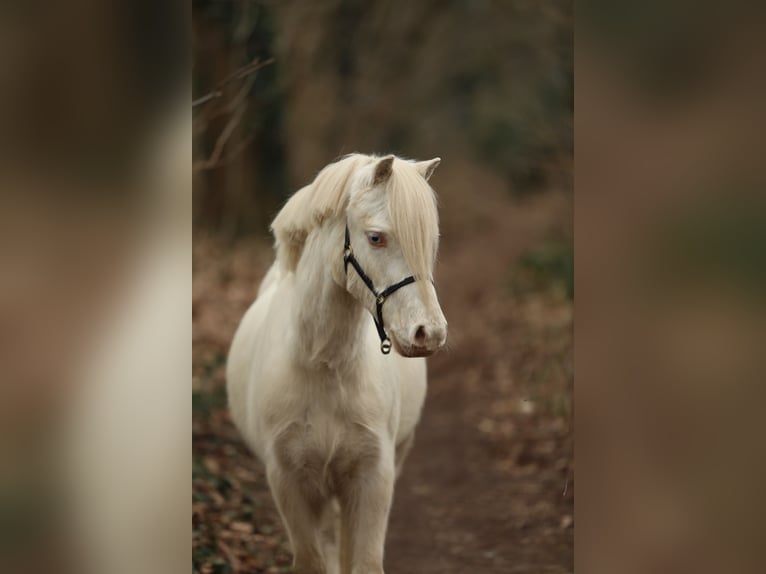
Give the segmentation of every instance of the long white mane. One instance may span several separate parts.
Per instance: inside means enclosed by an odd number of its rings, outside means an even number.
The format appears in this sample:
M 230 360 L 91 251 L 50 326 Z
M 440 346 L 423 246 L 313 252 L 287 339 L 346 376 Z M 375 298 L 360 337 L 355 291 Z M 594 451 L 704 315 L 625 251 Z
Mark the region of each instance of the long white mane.
M 271 225 L 276 241 L 277 258 L 283 271 L 294 271 L 301 256 L 305 242 L 309 234 L 326 222 L 344 216 L 350 198 L 356 190 L 372 187 L 373 174 L 371 169 L 367 169 L 376 163 L 381 157 L 361 154 L 351 154 L 321 170 L 312 183 L 302 188 L 291 197 Z M 429 278 L 438 246 L 438 213 L 435 193 L 412 161 L 396 157 L 392 165 L 392 175 L 385 184 L 388 198 L 388 209 L 393 231 L 400 243 L 404 257 L 413 275 L 419 278 Z

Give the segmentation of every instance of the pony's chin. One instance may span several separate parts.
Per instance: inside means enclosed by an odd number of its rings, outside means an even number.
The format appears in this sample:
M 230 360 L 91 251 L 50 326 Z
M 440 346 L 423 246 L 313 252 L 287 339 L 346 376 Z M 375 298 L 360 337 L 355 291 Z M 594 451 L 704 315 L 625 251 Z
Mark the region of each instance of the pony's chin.
M 400 345 L 396 338 L 391 339 L 395 350 L 402 356 L 408 358 L 429 357 L 435 352 L 424 347 L 411 345 L 405 346 Z

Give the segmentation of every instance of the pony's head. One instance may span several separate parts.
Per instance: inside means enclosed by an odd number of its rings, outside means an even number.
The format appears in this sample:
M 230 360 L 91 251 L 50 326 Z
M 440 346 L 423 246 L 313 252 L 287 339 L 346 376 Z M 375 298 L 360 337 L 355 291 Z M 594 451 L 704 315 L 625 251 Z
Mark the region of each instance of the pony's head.
M 393 156 L 379 157 L 354 154 L 324 168 L 312 183 L 295 194 L 271 224 L 277 240 L 278 256 L 288 270 L 296 268 L 307 239 L 314 230 L 326 227 L 344 232 L 347 225 L 354 258 L 377 292 L 381 292 L 411 275 L 415 280 L 414 284 L 397 289 L 387 297 L 381 309 L 385 330 L 399 353 L 405 356 L 428 356 L 446 343 L 447 324 L 438 301 L 432 278 L 439 237 L 436 197 L 427 181 L 441 160 L 415 162 Z M 343 264 L 343 235 L 335 234 L 337 244 L 330 248 L 328 256 L 334 259 L 329 268 L 334 280 L 348 292 L 375 317 L 377 313 L 376 298 L 360 274 Z

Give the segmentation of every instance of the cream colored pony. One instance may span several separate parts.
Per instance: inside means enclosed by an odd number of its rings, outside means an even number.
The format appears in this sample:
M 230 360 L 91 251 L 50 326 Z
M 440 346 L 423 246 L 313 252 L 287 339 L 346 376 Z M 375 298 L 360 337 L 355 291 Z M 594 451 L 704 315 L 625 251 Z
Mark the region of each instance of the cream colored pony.
M 427 181 L 440 160 L 414 162 L 389 156 L 383 158 L 354 154 L 324 168 L 312 183 L 293 195 L 272 223 L 278 257 L 261 285 L 256 301 L 245 314 L 231 347 L 227 371 L 230 410 L 240 431 L 266 467 L 269 483 L 292 544 L 296 573 L 382 574 L 384 543 L 395 478 L 411 444 L 426 392 L 426 367 L 424 358 L 444 345 L 448 329 L 431 280 L 438 241 L 438 217 L 434 193 Z M 392 343 L 397 353 L 387 354 Z

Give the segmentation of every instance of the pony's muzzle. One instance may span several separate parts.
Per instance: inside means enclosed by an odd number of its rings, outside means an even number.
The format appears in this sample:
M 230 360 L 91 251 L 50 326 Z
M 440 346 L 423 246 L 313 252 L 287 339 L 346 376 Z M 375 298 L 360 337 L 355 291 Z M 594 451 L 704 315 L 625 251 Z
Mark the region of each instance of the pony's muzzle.
M 447 328 L 446 324 L 421 324 L 414 327 L 410 335 L 410 344 L 403 354 L 412 357 L 419 357 L 428 356 L 432 354 L 443 347 L 446 342 L 447 334 Z

